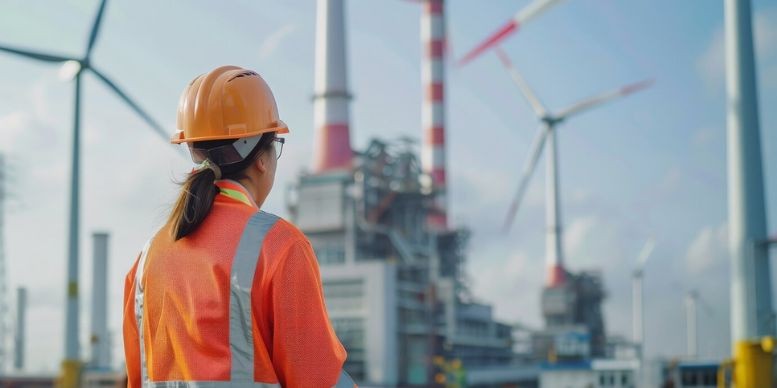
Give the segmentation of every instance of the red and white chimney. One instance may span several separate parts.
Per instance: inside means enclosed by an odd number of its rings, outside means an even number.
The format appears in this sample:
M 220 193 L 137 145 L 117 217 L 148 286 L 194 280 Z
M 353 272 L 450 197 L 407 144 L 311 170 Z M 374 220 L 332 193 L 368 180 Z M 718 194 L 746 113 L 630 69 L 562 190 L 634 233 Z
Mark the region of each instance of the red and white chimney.
M 426 0 L 423 5 L 421 21 L 422 59 L 422 80 L 424 95 L 422 110 L 422 126 L 424 133 L 424 141 L 422 149 L 422 165 L 424 172 L 431 177 L 433 190 L 436 194 L 434 210 L 428 219 L 430 226 L 440 229 L 447 229 L 447 195 L 445 145 L 445 110 L 444 95 L 445 91 L 446 39 L 446 34 L 444 10 L 444 0 Z
M 314 122 L 316 133 L 316 152 L 314 169 L 317 173 L 351 168 L 353 154 L 350 143 L 349 124 L 349 101 L 351 97 L 348 91 L 347 78 L 344 0 L 317 0 L 317 18 L 314 97 Z

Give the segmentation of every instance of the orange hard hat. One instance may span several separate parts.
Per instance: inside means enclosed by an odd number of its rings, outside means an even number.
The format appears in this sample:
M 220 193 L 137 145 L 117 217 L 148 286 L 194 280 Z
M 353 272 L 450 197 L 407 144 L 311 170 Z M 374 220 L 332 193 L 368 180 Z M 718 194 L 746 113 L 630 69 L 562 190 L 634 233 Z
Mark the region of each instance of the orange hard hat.
M 172 143 L 233 139 L 252 137 L 268 132 L 289 133 L 288 126 L 279 118 L 276 102 L 272 92 L 263 78 L 253 71 L 234 66 L 223 66 L 197 77 L 186 87 L 179 101 L 177 120 L 178 130 L 171 139 Z

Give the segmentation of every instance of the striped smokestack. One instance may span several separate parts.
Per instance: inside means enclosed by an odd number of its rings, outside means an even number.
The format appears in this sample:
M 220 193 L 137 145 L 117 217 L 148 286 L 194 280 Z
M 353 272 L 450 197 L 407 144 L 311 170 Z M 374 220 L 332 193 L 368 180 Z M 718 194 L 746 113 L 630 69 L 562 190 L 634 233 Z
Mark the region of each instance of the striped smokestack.
M 321 172 L 351 168 L 352 157 L 349 130 L 349 104 L 350 96 L 347 85 L 346 45 L 345 34 L 344 0 L 317 0 L 317 21 L 315 71 L 314 124 L 317 132 L 316 139 L 316 147 L 315 172 Z
M 444 80 L 445 76 L 446 34 L 444 10 L 444 0 L 425 0 L 421 20 L 421 36 L 423 48 L 422 59 L 422 79 L 424 94 L 422 113 L 422 125 L 424 132 L 424 142 L 422 152 L 422 162 L 423 170 L 432 178 L 432 186 L 435 192 L 435 208 L 429 219 L 430 226 L 441 229 L 447 228 L 447 192 L 445 158 L 445 127 Z

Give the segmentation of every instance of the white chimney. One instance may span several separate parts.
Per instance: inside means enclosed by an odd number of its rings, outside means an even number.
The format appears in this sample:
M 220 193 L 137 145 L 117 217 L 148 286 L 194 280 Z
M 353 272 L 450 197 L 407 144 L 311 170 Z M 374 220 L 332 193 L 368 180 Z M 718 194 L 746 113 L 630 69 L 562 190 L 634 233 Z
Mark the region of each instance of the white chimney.
M 107 302 L 108 292 L 107 281 L 108 275 L 107 271 L 108 259 L 108 241 L 109 237 L 108 233 L 93 233 L 93 274 L 91 332 L 90 338 L 91 354 L 90 365 L 95 368 L 102 369 L 106 369 L 110 368 L 111 362 L 111 357 L 110 342 L 108 330 L 107 313 Z
M 20 286 L 17 291 L 16 325 L 14 339 L 14 368 L 18 371 L 24 370 L 24 358 L 26 318 L 27 302 L 27 290 Z

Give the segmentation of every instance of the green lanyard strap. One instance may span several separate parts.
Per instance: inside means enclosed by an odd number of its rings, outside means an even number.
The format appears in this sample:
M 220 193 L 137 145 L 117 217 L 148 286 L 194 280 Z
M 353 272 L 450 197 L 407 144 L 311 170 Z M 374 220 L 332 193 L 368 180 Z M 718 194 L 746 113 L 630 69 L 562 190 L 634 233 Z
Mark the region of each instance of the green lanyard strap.
M 247 195 L 240 191 L 232 189 L 226 188 L 219 188 L 221 194 L 245 204 L 252 207 L 254 206 L 252 202 Z

